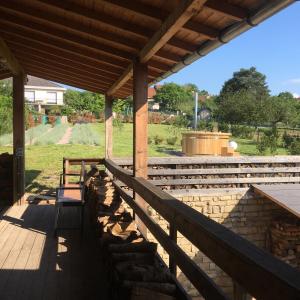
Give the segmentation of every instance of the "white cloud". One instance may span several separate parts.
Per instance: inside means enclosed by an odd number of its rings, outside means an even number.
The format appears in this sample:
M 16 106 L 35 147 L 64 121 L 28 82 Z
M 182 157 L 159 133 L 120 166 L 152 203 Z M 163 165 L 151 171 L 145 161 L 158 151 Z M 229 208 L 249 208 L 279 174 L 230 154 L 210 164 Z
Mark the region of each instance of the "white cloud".
M 300 98 L 300 95 L 296 93 L 293 93 L 293 97 L 296 98 Z

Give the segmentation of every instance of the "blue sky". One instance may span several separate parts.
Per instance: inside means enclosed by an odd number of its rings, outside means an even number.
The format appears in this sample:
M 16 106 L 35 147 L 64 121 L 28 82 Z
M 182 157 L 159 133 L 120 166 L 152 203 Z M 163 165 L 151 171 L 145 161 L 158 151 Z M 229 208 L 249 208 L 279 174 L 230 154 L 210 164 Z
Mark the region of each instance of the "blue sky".
M 263 22 L 258 26 L 252 29 L 212 52 L 177 73 L 167 78 L 164 82 L 175 82 L 181 84 L 192 82 L 196 84 L 201 89 L 208 90 L 209 93 L 216 94 L 220 91 L 224 82 L 231 77 L 233 73 L 241 68 L 248 68 L 254 65 L 261 72 L 267 76 L 267 82 L 272 94 L 277 94 L 282 91 L 289 91 L 300 96 L 300 0 L 284 10 Z

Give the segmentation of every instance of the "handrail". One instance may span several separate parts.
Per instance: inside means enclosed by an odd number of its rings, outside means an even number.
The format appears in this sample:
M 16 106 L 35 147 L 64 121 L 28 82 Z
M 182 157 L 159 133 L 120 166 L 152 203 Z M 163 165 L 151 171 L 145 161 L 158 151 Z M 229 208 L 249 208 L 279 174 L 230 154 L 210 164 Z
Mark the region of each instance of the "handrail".
M 265 251 L 258 248 L 253 244 L 224 227 L 196 211 L 142 178 L 138 178 L 132 177 L 132 173 L 115 164 L 112 160 L 106 159 L 104 163 L 107 169 L 119 180 L 123 182 L 130 188 L 137 193 L 155 210 L 174 227 L 240 285 L 246 289 L 251 295 L 259 299 L 300 299 L 300 275 L 298 271 L 271 255 Z

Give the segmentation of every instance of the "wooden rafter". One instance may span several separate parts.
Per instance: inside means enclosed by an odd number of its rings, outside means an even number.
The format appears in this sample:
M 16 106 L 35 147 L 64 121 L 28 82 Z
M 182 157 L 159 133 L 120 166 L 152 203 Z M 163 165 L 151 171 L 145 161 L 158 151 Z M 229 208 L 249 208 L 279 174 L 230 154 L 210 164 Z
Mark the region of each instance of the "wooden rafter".
M 1 63 L 5 64 L 7 67 L 11 72 L 11 73 L 15 75 L 24 74 L 24 71 L 22 67 L 9 48 L 4 40 L 0 37 L 0 55 Z
M 141 63 L 146 63 L 154 56 L 156 52 L 160 50 L 166 42 L 172 38 L 182 26 L 200 10 L 205 2 L 205 0 L 196 0 L 192 1 L 181 1 L 179 6 L 171 13 L 152 37 L 141 51 L 138 58 Z M 133 68 L 133 64 L 130 64 L 121 76 L 107 92 L 108 95 L 112 95 L 132 76 Z

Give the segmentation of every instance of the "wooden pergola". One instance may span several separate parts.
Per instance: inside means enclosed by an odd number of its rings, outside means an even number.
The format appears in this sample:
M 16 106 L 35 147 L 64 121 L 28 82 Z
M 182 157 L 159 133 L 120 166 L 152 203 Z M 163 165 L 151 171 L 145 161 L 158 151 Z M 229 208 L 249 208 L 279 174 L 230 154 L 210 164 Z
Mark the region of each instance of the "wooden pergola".
M 133 93 L 134 105 L 134 176 L 139 177 L 147 177 L 147 88 L 149 84 L 160 81 L 254 26 L 291 4 L 294 0 L 181 0 L 176 1 L 148 0 L 133 0 L 129 1 L 113 0 L 102 1 L 88 0 L 0 0 L 0 79 L 13 76 L 13 119 L 15 170 L 15 201 L 22 199 L 24 192 L 24 83 L 27 74 L 92 91 L 105 94 L 106 158 L 112 157 L 112 99 L 125 98 Z

